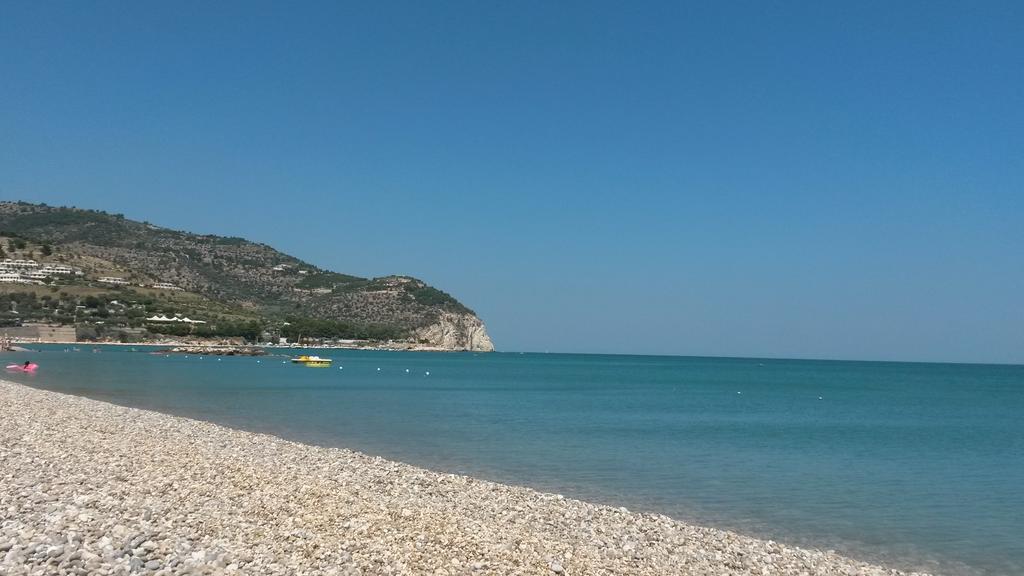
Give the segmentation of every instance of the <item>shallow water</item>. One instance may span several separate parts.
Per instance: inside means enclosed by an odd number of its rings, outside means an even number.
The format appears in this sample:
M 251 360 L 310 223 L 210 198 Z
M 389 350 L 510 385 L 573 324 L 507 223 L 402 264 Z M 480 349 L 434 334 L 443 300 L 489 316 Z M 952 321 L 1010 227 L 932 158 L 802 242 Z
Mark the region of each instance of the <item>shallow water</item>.
M 143 348 L 103 347 L 101 353 L 65 351 L 65 346 L 40 346 L 38 353 L 5 355 L 12 361 L 30 358 L 42 366 L 35 375 L 8 372 L 3 378 L 43 388 L 186 416 L 317 444 L 348 447 L 437 470 L 457 472 L 672 516 L 797 544 L 833 549 L 862 559 L 947 574 L 1024 575 L 1024 366 L 927 364 L 590 355 L 317 351 L 336 360 L 332 369 L 314 369 L 283 363 L 284 357 L 226 358 L 153 355 Z

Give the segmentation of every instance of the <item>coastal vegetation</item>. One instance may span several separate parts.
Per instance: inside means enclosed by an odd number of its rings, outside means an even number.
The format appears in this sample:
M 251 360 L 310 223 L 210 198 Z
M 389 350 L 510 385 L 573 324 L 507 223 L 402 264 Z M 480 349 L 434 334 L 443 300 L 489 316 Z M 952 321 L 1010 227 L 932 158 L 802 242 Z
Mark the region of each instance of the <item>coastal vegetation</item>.
M 229 337 L 253 341 L 286 339 L 349 339 L 422 343 L 425 334 L 445 334 L 445 342 L 429 342 L 442 347 L 492 349 L 474 312 L 448 293 L 410 276 L 363 277 L 325 270 L 262 244 L 240 238 L 194 234 L 165 228 L 100 211 L 17 202 L 0 202 L 0 247 L 11 266 L 34 266 L 28 270 L 7 270 L 16 278 L 0 284 L 0 326 L 17 326 L 27 323 L 75 324 L 80 336 L 113 339 L 168 336 Z M 474 336 L 454 334 L 446 326 L 474 325 Z M 168 321 L 147 320 L 162 314 Z M 469 325 L 453 318 L 471 319 Z

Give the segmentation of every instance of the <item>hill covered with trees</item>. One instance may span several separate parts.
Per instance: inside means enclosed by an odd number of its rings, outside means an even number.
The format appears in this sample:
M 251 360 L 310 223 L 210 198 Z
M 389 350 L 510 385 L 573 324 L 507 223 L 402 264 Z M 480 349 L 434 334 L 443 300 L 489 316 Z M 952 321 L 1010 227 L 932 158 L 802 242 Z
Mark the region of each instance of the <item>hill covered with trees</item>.
M 307 337 L 388 340 L 448 349 L 493 350 L 486 328 L 473 311 L 450 295 L 415 278 L 397 275 L 370 279 L 322 269 L 268 246 L 235 237 L 191 234 L 99 211 L 21 202 L 0 202 L 0 259 L 36 263 L 33 284 L 5 283 L 0 294 L 0 323 L 28 319 L 62 323 L 95 324 L 95 318 L 106 318 L 100 326 L 112 323 L 160 334 L 188 331 L 192 334 L 226 335 L 223 331 L 287 338 Z M 203 324 L 146 322 L 154 313 L 189 315 Z M 38 270 L 59 271 L 44 278 Z

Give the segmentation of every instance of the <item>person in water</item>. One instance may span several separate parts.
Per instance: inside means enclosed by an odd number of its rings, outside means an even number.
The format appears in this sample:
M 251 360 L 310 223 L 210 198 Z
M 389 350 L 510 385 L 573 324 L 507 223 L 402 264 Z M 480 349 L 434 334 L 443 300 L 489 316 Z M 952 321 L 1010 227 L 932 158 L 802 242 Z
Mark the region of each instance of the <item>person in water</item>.
M 23 369 L 28 370 L 30 365 L 30 361 L 26 360 L 24 364 Z

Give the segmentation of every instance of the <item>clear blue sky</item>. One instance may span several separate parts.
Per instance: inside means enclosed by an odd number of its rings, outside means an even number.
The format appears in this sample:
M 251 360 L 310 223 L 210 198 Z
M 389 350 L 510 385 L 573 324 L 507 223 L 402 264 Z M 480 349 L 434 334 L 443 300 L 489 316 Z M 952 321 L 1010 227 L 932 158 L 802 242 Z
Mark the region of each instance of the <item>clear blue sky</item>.
M 104 209 L 178 229 L 242 236 L 269 244 L 324 267 L 358 275 L 414 274 L 456 295 L 483 317 L 500 349 L 520 350 L 968 361 L 1024 362 L 1024 4 L 1018 2 L 487 2 L 42 2 L 1 0 L 0 5 L 0 197 Z

